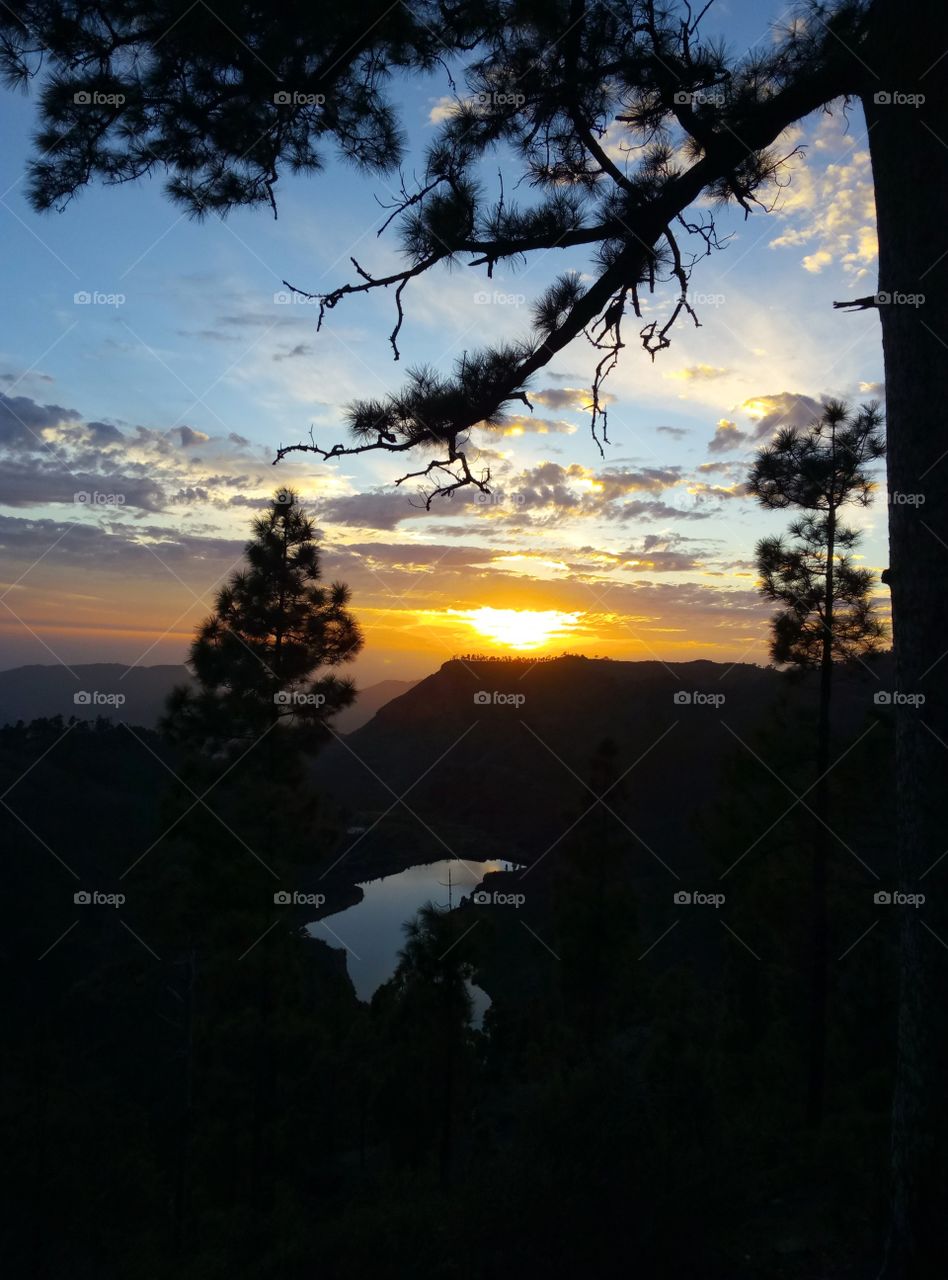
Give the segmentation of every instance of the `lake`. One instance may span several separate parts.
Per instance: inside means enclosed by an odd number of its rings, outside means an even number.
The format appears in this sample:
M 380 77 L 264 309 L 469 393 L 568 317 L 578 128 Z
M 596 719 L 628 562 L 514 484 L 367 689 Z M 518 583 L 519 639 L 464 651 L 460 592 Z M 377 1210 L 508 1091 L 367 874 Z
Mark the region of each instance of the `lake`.
M 515 870 L 519 864 L 501 860 L 475 861 L 452 858 L 412 867 L 392 875 L 360 883 L 365 897 L 358 903 L 306 926 L 311 935 L 346 952 L 348 971 L 359 999 L 368 1002 L 376 990 L 394 974 L 398 953 L 406 941 L 402 925 L 414 916 L 419 908 L 429 901 L 443 907 L 457 906 L 489 872 Z M 469 988 L 474 1004 L 474 1023 L 479 1026 L 490 1001 L 486 993 L 471 982 Z

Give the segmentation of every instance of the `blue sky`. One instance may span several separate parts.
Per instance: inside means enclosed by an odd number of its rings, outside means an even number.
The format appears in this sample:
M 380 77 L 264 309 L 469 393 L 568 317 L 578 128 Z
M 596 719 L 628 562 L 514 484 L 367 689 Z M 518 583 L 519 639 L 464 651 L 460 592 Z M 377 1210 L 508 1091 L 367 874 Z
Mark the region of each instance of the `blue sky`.
M 0 319 L 0 374 L 13 417 L 0 462 L 0 530 L 6 553 L 2 662 L 175 661 L 240 551 L 254 507 L 279 483 L 298 486 L 323 530 L 326 574 L 350 580 L 369 637 L 359 679 L 424 674 L 453 653 L 492 645 L 483 609 L 549 614 L 549 648 L 643 657 L 765 660 L 768 606 L 754 595 L 753 544 L 786 525 L 785 516 L 759 512 L 739 490 L 750 456 L 779 422 L 805 422 L 826 395 L 862 400 L 881 394 L 881 349 L 876 315 L 834 313 L 831 301 L 874 291 L 876 276 L 871 186 L 864 121 L 859 106 L 813 117 L 786 139 L 787 164 L 773 214 L 718 216 L 729 247 L 698 264 L 691 283 L 702 328 L 679 323 L 672 346 L 653 362 L 632 342 L 608 385 L 611 445 L 604 460 L 590 438 L 585 403 L 594 362 L 589 344 L 576 342 L 535 381 L 533 416 L 513 417 L 504 435 L 477 435 L 497 483 L 496 501 L 440 503 L 426 516 L 394 485 L 398 460 L 379 455 L 324 465 L 309 454 L 272 468 L 273 449 L 315 433 L 320 445 L 342 440 L 341 409 L 350 399 L 395 389 L 414 362 L 447 368 L 458 353 L 525 329 L 531 301 L 560 270 L 590 268 L 583 253 L 538 255 L 521 269 L 437 271 L 407 287 L 399 364 L 391 359 L 392 297 L 382 292 L 343 301 L 315 333 L 315 307 L 281 300 L 284 279 L 313 292 L 351 279 L 350 254 L 376 275 L 398 264 L 395 235 L 376 236 L 396 186 L 333 163 L 317 178 L 280 178 L 278 221 L 261 209 L 193 223 L 165 199 L 160 177 L 117 189 L 89 188 L 62 213 L 36 215 L 25 201 L 23 175 L 34 118 L 30 98 L 6 92 L 0 182 L 7 302 Z M 441 75 L 397 85 L 416 163 L 451 98 Z M 778 6 L 730 3 L 713 6 L 706 32 L 722 31 L 735 51 L 771 38 L 767 24 Z M 878 570 L 887 564 L 884 488 L 872 508 L 853 517 L 866 531 L 863 562 Z M 76 504 L 72 494 L 122 493 L 121 503 Z M 661 315 L 669 287 L 647 314 Z M 484 168 L 492 183 L 503 156 Z

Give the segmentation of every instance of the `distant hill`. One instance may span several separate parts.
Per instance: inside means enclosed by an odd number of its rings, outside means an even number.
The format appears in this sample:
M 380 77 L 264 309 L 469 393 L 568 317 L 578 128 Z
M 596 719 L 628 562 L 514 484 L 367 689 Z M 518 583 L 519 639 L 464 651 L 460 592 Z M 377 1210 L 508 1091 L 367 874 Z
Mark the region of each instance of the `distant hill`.
M 185 665 L 128 666 L 124 664 L 104 664 L 31 665 L 0 672 L 0 725 L 59 715 L 93 720 L 101 715 L 112 720 L 152 728 L 156 727 L 168 694 L 176 684 L 189 683 L 191 679 Z M 410 690 L 416 681 L 385 680 L 361 690 L 355 704 L 338 715 L 332 722 L 334 731 L 349 734 L 364 725 L 390 700 Z
M 353 733 L 373 718 L 384 705 L 412 689 L 419 682 L 389 679 L 360 689 L 355 704 L 339 713 L 332 722 L 333 730 L 347 734 Z
M 498 840 L 515 857 L 518 850 L 529 859 L 541 857 L 594 799 L 585 786 L 598 745 L 609 738 L 617 745 L 618 772 L 629 771 L 615 804 L 630 829 L 630 846 L 640 851 L 643 871 L 661 870 L 659 857 L 683 870 L 703 863 L 699 818 L 722 784 L 726 763 L 768 723 L 780 698 L 796 702 L 806 712 L 814 706 L 812 678 L 796 680 L 753 664 L 631 662 L 565 657 L 538 663 L 453 660 L 386 705 L 342 744 L 332 744 L 313 762 L 316 783 L 349 811 L 355 831 L 390 809 L 384 825 L 366 833 L 357 853 L 372 858 L 374 846 L 407 836 L 421 844 L 451 845 L 447 827 L 484 832 L 495 857 Z M 837 717 L 860 725 L 872 711 L 872 694 L 879 685 L 866 670 L 837 680 Z
M 184 665 L 129 666 L 115 663 L 72 665 L 71 669 L 61 665 L 31 665 L 0 672 L 0 725 L 59 715 L 89 720 L 102 716 L 121 722 L 153 728 L 162 712 L 166 697 L 174 685 L 191 681 Z

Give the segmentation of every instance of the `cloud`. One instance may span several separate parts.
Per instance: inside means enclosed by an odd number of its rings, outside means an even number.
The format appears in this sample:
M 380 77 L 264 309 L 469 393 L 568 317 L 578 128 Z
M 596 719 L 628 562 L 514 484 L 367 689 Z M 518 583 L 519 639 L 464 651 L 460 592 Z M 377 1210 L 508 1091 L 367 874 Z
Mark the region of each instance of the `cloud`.
M 530 394 L 530 399 L 535 402 L 551 408 L 562 409 L 566 408 L 589 412 L 592 407 L 592 395 L 589 390 L 571 387 L 562 388 L 546 388 Z M 606 393 L 600 393 L 599 400 L 602 405 L 614 402 L 614 397 Z
M 742 481 L 728 486 L 721 486 L 711 485 L 704 482 L 698 482 L 689 486 L 689 492 L 700 499 L 709 498 L 718 498 L 727 500 L 744 498 L 748 496 L 747 483 Z
M 716 453 L 724 452 L 741 447 L 749 438 L 748 434 L 742 431 L 735 422 L 722 418 L 717 424 L 712 438 L 708 445 L 709 452 Z
M 590 511 L 608 505 L 629 494 L 639 492 L 657 493 L 681 483 L 681 472 L 679 467 L 643 468 L 634 471 L 609 467 L 595 472 L 577 463 L 565 467 L 549 460 L 521 473 L 513 483 L 515 498 L 521 509 L 552 507 Z
M 668 379 L 689 381 L 696 380 L 706 381 L 726 376 L 732 371 L 727 368 L 700 363 L 676 371 L 666 372 L 663 376 Z
M 10 397 L 0 392 L 0 445 L 23 441 L 35 446 L 44 431 L 59 427 L 65 423 L 80 421 L 80 415 L 77 411 L 52 404 L 42 405 L 25 396 Z
M 832 264 L 837 264 L 855 280 L 865 277 L 878 255 L 874 197 L 869 150 L 858 149 L 856 139 L 845 133 L 839 116 L 825 116 L 818 127 L 810 154 L 798 153 L 790 163 L 790 183 L 785 188 L 775 216 L 787 224 L 787 230 L 770 241 L 772 249 L 813 245 L 813 249 L 801 259 L 801 266 L 816 275 Z M 790 140 L 794 141 L 802 135 L 798 129 Z M 827 155 L 833 157 L 830 163 L 822 163 Z
M 803 257 L 802 262 L 804 269 L 813 274 L 818 274 L 822 271 L 824 267 L 830 265 L 833 260 L 832 254 L 826 250 L 821 249 L 812 254 Z
M 131 525 L 117 521 L 100 524 L 77 524 L 67 521 L 0 516 L 0 546 L 8 558 L 19 563 L 36 561 L 54 546 L 56 567 L 83 567 L 91 570 L 127 572 L 134 566 L 136 579 L 167 579 L 169 573 L 162 562 L 184 565 L 190 568 L 200 562 L 206 574 L 208 564 L 220 563 L 225 568 L 239 559 L 247 540 L 197 536 L 168 527 Z
M 578 429 L 575 425 L 563 420 L 554 420 L 523 415 L 509 419 L 501 428 L 491 430 L 491 434 L 500 434 L 506 437 L 515 437 L 527 434 L 548 435 L 552 434 L 567 435 L 575 434 Z
M 165 493 L 156 481 L 148 477 L 134 477 L 117 473 L 106 476 L 68 470 L 51 455 L 48 464 L 42 459 L 31 459 L 28 463 L 11 460 L 0 467 L 0 505 L 16 508 L 55 503 L 75 503 L 77 514 L 85 508 L 97 512 L 107 507 L 112 511 L 118 506 L 157 513 L 166 505 Z
M 441 124 L 450 119 L 458 113 L 460 105 L 457 99 L 451 96 L 443 96 L 437 99 L 429 111 L 428 118 L 429 123 L 435 125 Z
M 370 529 L 393 530 L 404 520 L 425 516 L 426 512 L 418 506 L 413 506 L 410 495 L 402 491 L 384 490 L 375 490 L 370 492 L 336 496 L 319 504 L 319 518 L 328 523 Z
M 686 429 L 663 425 L 656 428 L 658 433 L 665 434 L 675 439 L 683 439 L 691 433 Z
M 861 381 L 858 385 L 859 394 L 870 396 L 876 398 L 885 398 L 885 384 L 882 382 L 869 382 Z
M 757 440 L 769 438 L 779 429 L 789 427 L 800 428 L 807 427 L 822 414 L 823 406 L 811 396 L 801 393 L 783 392 L 753 397 L 744 401 L 740 407 L 741 411 L 754 420 L 756 424 L 749 438 Z
M 196 430 L 186 425 L 182 425 L 176 429 L 179 436 L 182 446 L 187 448 L 199 444 L 207 443 L 210 438 L 206 433 Z

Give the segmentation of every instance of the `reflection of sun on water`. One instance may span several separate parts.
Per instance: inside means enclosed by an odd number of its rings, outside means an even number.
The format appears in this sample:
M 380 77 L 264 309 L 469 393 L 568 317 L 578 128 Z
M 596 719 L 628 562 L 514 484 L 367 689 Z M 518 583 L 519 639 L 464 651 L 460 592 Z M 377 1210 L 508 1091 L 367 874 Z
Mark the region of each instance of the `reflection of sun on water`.
M 521 651 L 534 650 L 565 635 L 579 623 L 582 613 L 568 613 L 554 610 L 544 611 L 505 609 L 485 607 L 458 614 L 482 636 L 503 647 Z

